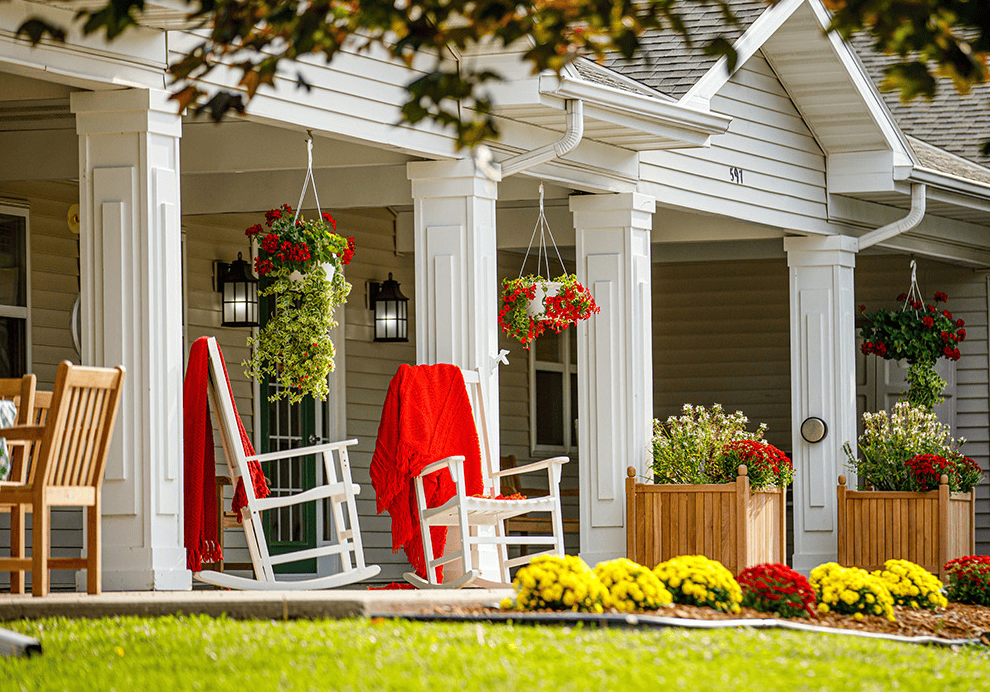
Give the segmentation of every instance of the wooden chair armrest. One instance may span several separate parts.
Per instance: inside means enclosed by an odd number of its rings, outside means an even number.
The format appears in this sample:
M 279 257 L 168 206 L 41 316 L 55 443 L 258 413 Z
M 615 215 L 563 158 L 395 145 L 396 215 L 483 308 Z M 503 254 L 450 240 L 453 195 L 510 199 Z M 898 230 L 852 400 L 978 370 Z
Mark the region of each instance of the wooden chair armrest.
M 552 465 L 562 465 L 569 462 L 568 456 L 559 456 L 534 462 L 524 465 L 502 470 L 492 474 L 493 477 L 498 478 L 517 475 L 548 468 Z
M 441 469 L 447 467 L 454 465 L 462 465 L 465 460 L 465 456 L 454 455 L 426 465 L 415 477 L 422 477 Z
M 16 425 L 4 428 L 0 428 L 0 438 L 11 440 L 19 440 L 28 441 L 41 440 L 47 427 L 43 425 Z

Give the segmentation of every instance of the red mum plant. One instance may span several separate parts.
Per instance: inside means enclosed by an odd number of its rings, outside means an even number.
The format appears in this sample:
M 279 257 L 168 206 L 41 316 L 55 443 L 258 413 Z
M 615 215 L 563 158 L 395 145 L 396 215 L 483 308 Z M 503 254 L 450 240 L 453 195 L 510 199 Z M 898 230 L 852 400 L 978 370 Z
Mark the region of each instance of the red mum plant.
M 815 618 L 816 595 L 809 582 L 804 576 L 783 564 L 761 564 L 746 569 L 736 578 L 743 592 L 742 605 L 762 612 L 773 613 L 784 618 L 807 617 Z
M 946 588 L 946 597 L 951 601 L 967 604 L 983 606 L 990 606 L 990 556 L 983 556 L 971 555 L 958 558 L 947 562 L 944 567 L 948 574 Z
M 784 489 L 792 482 L 794 474 L 792 462 L 785 453 L 769 443 L 757 440 L 735 440 L 723 446 L 723 456 L 720 462 L 727 481 L 735 479 L 739 465 L 746 465 L 751 489 L 762 490 L 779 487 Z
M 520 341 L 524 348 L 528 349 L 533 341 L 548 330 L 559 333 L 579 321 L 601 312 L 589 290 L 580 283 L 575 275 L 563 275 L 550 281 L 538 276 L 528 276 L 515 279 L 505 279 L 502 283 L 502 292 L 498 318 L 500 328 L 509 337 Z
M 972 459 L 961 454 L 947 457 L 934 454 L 920 454 L 913 457 L 906 462 L 910 479 L 916 491 L 927 492 L 938 488 L 941 475 L 948 476 L 950 492 L 968 492 L 981 481 L 983 474 L 979 464 Z

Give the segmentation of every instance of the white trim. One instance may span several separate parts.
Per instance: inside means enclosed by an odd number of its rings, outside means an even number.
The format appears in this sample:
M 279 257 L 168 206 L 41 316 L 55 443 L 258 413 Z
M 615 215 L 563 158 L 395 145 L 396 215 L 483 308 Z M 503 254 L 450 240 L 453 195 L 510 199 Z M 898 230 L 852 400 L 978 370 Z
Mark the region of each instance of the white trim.
M 24 361 L 25 373 L 34 372 L 33 349 L 32 291 L 31 234 L 30 209 L 29 205 L 5 203 L 0 204 L 0 213 L 23 218 L 25 226 L 25 306 L 6 305 L 0 306 L 0 316 L 24 320 Z

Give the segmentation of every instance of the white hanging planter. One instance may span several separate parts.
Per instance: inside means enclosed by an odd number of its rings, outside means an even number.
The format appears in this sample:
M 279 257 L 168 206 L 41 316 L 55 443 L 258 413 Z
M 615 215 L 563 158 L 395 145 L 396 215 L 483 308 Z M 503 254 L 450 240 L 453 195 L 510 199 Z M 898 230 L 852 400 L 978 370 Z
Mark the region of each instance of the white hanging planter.
M 335 264 L 330 263 L 323 263 L 321 264 L 326 274 L 326 279 L 328 282 L 332 280 L 336 270 Z M 290 281 L 297 283 L 301 283 L 306 275 L 298 271 L 292 271 L 289 276 Z
M 527 309 L 528 316 L 535 320 L 539 320 L 544 318 L 546 314 L 545 301 L 545 297 L 553 297 L 558 295 L 562 285 L 561 282 L 548 281 L 548 282 L 535 284 L 535 291 L 534 298 L 530 300 Z

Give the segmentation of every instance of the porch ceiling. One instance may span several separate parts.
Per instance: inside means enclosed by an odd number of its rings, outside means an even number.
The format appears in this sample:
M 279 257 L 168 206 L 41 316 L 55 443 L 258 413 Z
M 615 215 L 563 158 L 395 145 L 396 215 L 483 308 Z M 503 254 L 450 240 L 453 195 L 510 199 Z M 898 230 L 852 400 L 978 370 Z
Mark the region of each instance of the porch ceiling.
M 138 24 L 146 27 L 165 30 L 188 29 L 198 26 L 202 20 L 190 21 L 188 17 L 190 6 L 181 0 L 146 0 Z M 106 4 L 106 0 L 25 0 L 36 4 L 43 5 L 76 12 L 83 10 L 91 10 L 101 8 Z

